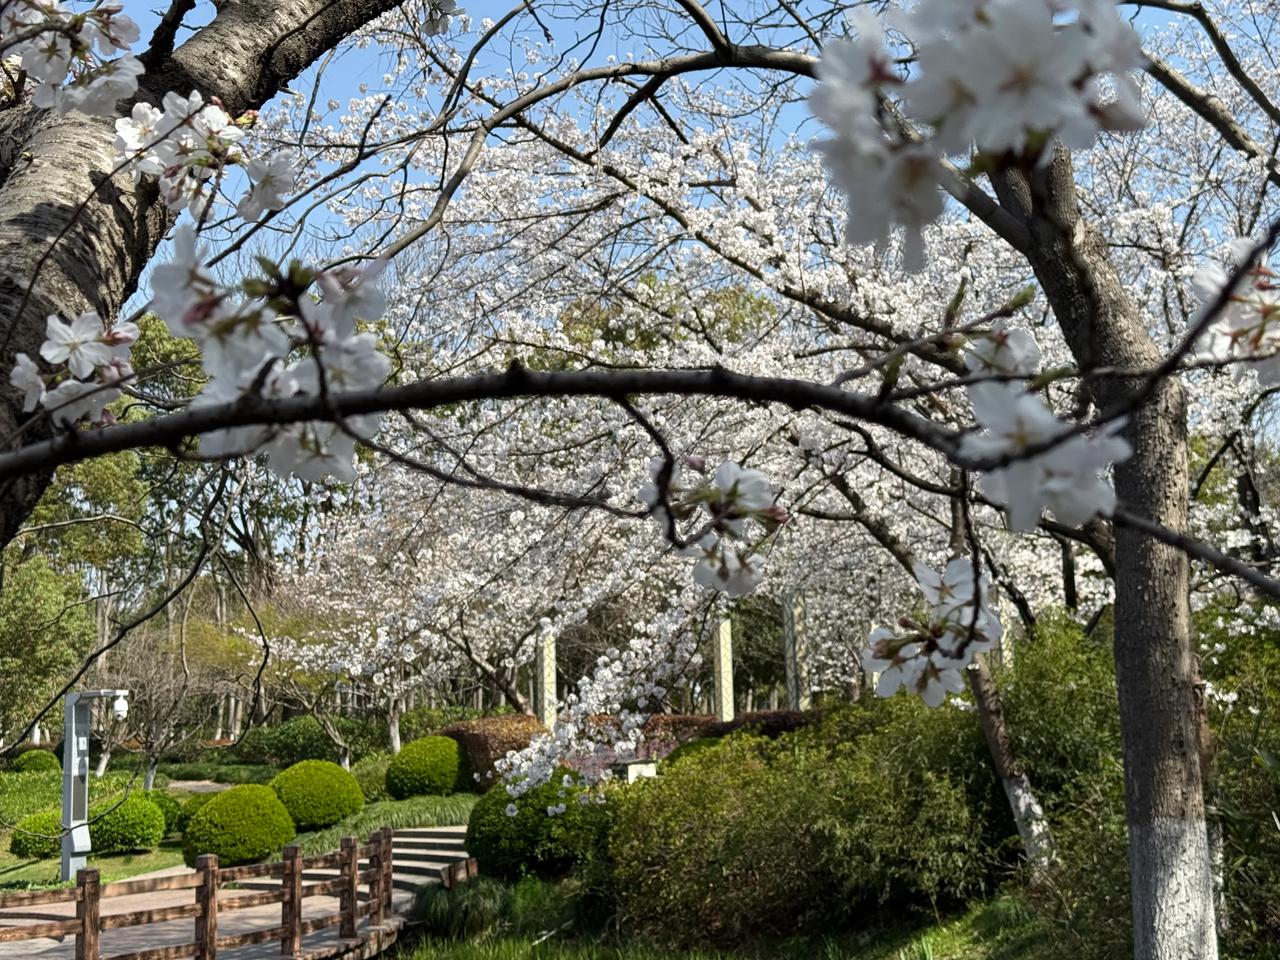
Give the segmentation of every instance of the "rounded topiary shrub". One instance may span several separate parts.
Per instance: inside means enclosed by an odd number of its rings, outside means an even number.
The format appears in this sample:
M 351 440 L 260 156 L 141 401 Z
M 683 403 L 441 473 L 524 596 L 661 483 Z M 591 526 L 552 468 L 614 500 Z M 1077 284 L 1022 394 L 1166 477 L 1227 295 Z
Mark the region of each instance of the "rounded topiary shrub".
M 370 803 L 387 799 L 389 795 L 386 788 L 386 773 L 392 758 L 388 753 L 377 753 L 361 760 L 353 765 L 351 772 L 356 779 L 366 803 Z
M 184 833 L 191 819 L 202 807 L 213 799 L 217 794 L 216 792 L 194 793 L 181 803 L 181 810 L 178 822 L 178 830 Z
M 388 793 L 397 800 L 419 795 L 446 795 L 466 789 L 470 782 L 470 766 L 460 744 L 452 738 L 441 736 L 428 736 L 405 745 L 388 766 L 385 782 Z
M 13 760 L 10 765 L 11 770 L 18 773 L 40 771 L 61 770 L 61 765 L 57 755 L 50 751 L 42 749 L 33 749 L 25 752 Z
M 562 768 L 546 783 L 516 798 L 510 796 L 504 784 L 496 784 L 480 798 L 471 812 L 465 843 L 467 851 L 477 859 L 481 872 L 488 875 L 512 879 L 528 874 L 549 878 L 563 875 L 577 864 L 585 863 L 603 849 L 609 824 L 609 811 L 589 796 L 583 803 L 583 788 L 571 785 L 572 773 Z
M 296 828 L 305 829 L 329 826 L 358 811 L 363 807 L 364 798 L 356 778 L 334 762 L 319 760 L 304 760 L 289 767 L 274 778 L 270 785 L 286 808 Z
M 14 856 L 25 859 L 43 859 L 57 856 L 60 850 L 62 829 L 60 812 L 56 809 L 34 813 L 18 821 L 11 835 L 9 849 Z
M 165 834 L 165 818 L 161 808 L 141 794 L 132 794 L 122 799 L 116 798 L 100 802 L 90 807 L 90 839 L 93 850 L 101 854 L 153 849 L 159 845 Z
M 261 785 L 240 785 L 216 794 L 191 816 L 184 833 L 184 860 L 192 867 L 200 854 L 211 853 L 218 855 L 222 866 L 230 866 L 260 861 L 274 854 L 294 838 L 296 831 L 288 812 L 273 789 Z
M 182 803 L 163 790 L 154 789 L 146 792 L 142 795 L 159 808 L 164 818 L 165 835 L 179 831 L 182 818 Z

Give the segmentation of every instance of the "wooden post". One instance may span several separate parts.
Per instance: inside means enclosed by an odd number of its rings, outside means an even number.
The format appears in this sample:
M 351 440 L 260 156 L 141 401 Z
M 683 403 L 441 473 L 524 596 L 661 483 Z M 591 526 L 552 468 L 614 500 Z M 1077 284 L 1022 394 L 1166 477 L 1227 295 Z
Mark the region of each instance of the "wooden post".
M 382 830 L 375 830 L 370 837 L 369 872 L 370 876 L 369 885 L 370 926 L 380 926 L 383 918 L 383 903 L 382 888 L 383 882 L 382 849 Z
M 381 828 L 383 846 L 382 863 L 383 876 L 381 890 L 383 901 L 384 916 L 390 917 L 392 910 L 392 898 L 394 887 L 393 878 L 394 868 L 393 829 L 389 826 Z
M 196 888 L 196 902 L 201 908 L 195 919 L 196 960 L 215 960 L 217 950 L 219 857 L 215 854 L 204 854 L 197 857 L 196 868 L 201 880 Z
M 283 894 L 282 907 L 282 925 L 284 929 L 281 939 L 281 956 L 296 956 L 301 953 L 302 893 L 302 854 L 301 847 L 297 845 L 289 845 L 284 850 L 282 885 Z
M 340 894 L 340 909 L 342 916 L 340 927 L 340 937 L 352 940 L 356 935 L 356 928 L 359 878 L 358 873 L 358 843 L 355 837 L 342 837 L 340 852 L 341 858 L 339 870 L 344 881 Z
M 97 868 L 82 868 L 77 871 L 76 879 L 80 894 L 76 907 L 76 915 L 82 926 L 76 936 L 75 953 L 75 960 L 99 960 L 100 914 L 100 876 Z

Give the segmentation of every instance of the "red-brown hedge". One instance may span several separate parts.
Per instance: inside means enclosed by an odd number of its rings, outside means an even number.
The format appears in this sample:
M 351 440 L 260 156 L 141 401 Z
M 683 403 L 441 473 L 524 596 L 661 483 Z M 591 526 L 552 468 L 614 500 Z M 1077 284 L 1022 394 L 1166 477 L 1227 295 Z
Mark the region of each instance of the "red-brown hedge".
M 482 792 L 495 781 L 494 763 L 510 751 L 523 749 L 529 745 L 536 734 L 548 732 L 546 727 L 532 716 L 516 714 L 479 718 L 455 723 L 440 729 L 440 735 L 449 737 L 457 741 L 470 760 L 471 768 L 477 778 L 474 789 Z

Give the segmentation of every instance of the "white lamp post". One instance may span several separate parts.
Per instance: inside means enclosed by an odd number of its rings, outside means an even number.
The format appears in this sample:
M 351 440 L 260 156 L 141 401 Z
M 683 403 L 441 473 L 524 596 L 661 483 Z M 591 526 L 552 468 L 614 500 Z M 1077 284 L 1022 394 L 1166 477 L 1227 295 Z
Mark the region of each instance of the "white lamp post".
M 64 710 L 63 779 L 61 878 L 64 882 L 74 878 L 77 870 L 85 867 L 87 854 L 91 851 L 88 823 L 88 798 L 90 711 L 92 699 L 111 699 L 113 716 L 118 720 L 124 720 L 128 712 L 128 690 L 108 689 L 72 693 L 66 697 Z

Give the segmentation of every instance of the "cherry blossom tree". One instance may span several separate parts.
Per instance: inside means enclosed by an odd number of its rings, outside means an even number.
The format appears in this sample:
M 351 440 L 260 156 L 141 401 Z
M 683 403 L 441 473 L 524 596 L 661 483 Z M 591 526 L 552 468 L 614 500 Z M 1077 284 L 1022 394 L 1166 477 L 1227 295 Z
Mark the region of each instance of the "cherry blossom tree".
M 1276 287 L 1263 259 L 1279 233 L 1268 192 L 1280 179 L 1268 142 L 1280 117 L 1268 70 L 1270 19 L 1249 3 L 1136 2 L 1173 18 L 1142 37 L 1112 0 L 919 0 L 904 10 L 781 3 L 527 7 L 477 25 L 446 3 L 223 2 L 197 27 L 183 26 L 205 4 L 176 0 L 137 59 L 138 31 L 117 3 L 70 11 L 52 0 L 0 3 L 0 42 L 11 58 L 0 197 L 7 363 L 12 361 L 0 537 L 11 540 L 57 466 L 149 445 L 207 459 L 264 457 L 272 470 L 309 484 L 357 479 L 357 449 L 452 488 L 449 503 L 499 492 L 521 503 L 536 533 L 487 532 L 499 557 L 548 537 L 582 538 L 582 519 L 627 521 L 687 577 L 636 618 L 634 644 L 605 657 L 572 697 L 555 738 L 535 745 L 535 775 L 575 745 L 590 710 L 624 711 L 623 738 L 693 658 L 690 636 L 709 606 L 781 579 L 823 584 L 804 526 L 851 523 L 895 562 L 890 538 L 908 542 L 927 615 L 871 635 L 863 666 L 932 703 L 958 691 L 1005 629 L 988 596 L 993 582 L 1025 621 L 1044 586 L 1014 575 L 1020 555 L 1053 556 L 1066 602 L 1078 604 L 1082 565 L 1112 577 L 1136 957 L 1216 956 L 1209 844 L 1202 787 L 1202 702 L 1190 626 L 1191 562 L 1277 598 L 1265 524 L 1244 481 L 1238 503 L 1253 554 L 1213 541 L 1213 518 L 1193 519 L 1188 432 L 1192 424 L 1249 473 L 1248 424 L 1271 389 Z M 177 410 L 131 362 L 140 327 L 120 310 L 175 220 L 169 256 L 145 277 L 152 312 L 199 347 L 200 394 Z M 322 67 L 308 76 L 316 96 L 288 95 L 255 120 L 252 114 L 322 55 L 376 45 L 393 54 L 381 90 L 327 106 Z M 588 609 L 599 593 L 540 614 L 526 599 L 498 611 L 509 640 Z M 473 613 L 463 601 L 439 618 L 473 665 L 500 668 L 458 629 Z M 566 579 L 578 593 L 621 585 L 610 575 Z M 318 234 L 333 241 L 312 261 L 297 256 L 299 243 Z M 456 540 L 459 552 L 477 551 L 481 523 Z M 616 563 L 639 557 L 629 531 Z M 136 403 L 149 415 L 122 421 L 117 411 Z

